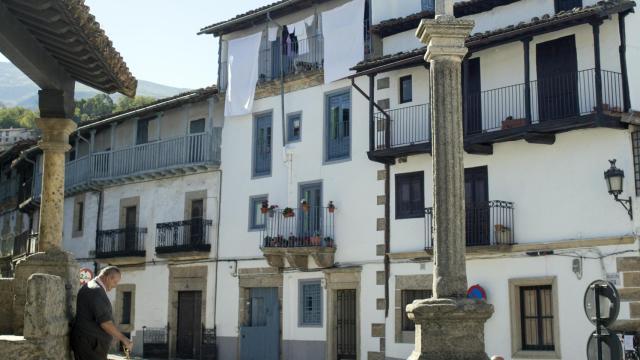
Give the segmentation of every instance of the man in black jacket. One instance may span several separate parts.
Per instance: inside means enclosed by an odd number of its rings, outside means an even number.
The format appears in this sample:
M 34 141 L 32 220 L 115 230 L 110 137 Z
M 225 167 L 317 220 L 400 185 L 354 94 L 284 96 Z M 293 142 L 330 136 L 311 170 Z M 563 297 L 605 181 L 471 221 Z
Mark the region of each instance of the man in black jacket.
M 82 287 L 78 293 L 77 300 L 76 315 L 71 336 L 71 345 L 74 352 L 75 360 L 106 360 L 109 348 L 114 337 L 122 343 L 126 349 L 131 350 L 133 343 L 118 330 L 114 323 L 111 304 L 107 294 L 110 290 L 116 287 L 122 277 L 118 267 L 110 266 L 101 270 L 100 274 Z

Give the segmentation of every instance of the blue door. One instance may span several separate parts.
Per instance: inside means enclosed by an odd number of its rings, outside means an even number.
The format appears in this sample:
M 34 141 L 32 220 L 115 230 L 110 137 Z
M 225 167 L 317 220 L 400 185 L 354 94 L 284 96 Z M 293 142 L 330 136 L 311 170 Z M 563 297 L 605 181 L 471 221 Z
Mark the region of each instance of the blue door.
M 248 302 L 246 318 L 246 325 L 240 327 L 240 355 L 241 360 L 279 360 L 280 332 L 280 312 L 277 288 L 252 288 L 250 291 L 250 298 Z
M 351 141 L 350 137 L 351 127 L 351 118 L 350 114 L 351 110 L 351 103 L 350 92 L 328 96 L 327 101 L 327 121 L 326 126 L 327 140 L 326 144 L 327 150 L 326 159 L 330 161 L 339 159 L 348 158 L 350 155 Z
M 302 207 L 298 214 L 298 226 L 299 234 L 298 238 L 301 243 L 296 245 L 303 246 L 317 246 L 321 244 L 319 239 L 323 236 L 322 227 L 322 218 L 324 209 L 322 203 L 322 183 L 314 183 L 312 184 L 305 184 L 300 186 L 300 201 L 305 200 L 309 206 L 306 209 Z
M 271 168 L 272 128 L 272 119 L 271 114 L 265 114 L 256 118 L 255 132 L 254 137 L 254 163 L 253 176 L 260 176 L 269 175 L 271 172 Z

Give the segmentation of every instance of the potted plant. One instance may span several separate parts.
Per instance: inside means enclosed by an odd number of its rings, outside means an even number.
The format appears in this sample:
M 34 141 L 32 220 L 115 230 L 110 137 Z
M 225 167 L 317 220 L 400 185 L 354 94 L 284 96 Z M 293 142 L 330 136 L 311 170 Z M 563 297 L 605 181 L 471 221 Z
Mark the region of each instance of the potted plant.
M 269 209 L 269 205 L 267 200 L 263 200 L 261 204 L 261 206 L 260 210 L 263 215 L 267 213 Z
M 333 247 L 333 240 L 332 238 L 327 236 L 328 237 L 324 237 L 323 242 L 323 246 L 326 247 Z
M 273 217 L 275 212 L 275 210 L 279 207 L 276 205 L 271 205 L 270 207 L 269 205 L 268 211 L 269 217 Z
M 264 239 L 264 246 L 266 247 L 270 247 L 272 246 L 273 238 L 270 236 L 265 236 Z
M 329 201 L 327 208 L 328 208 L 329 213 L 334 213 L 335 209 L 335 204 L 334 206 L 333 201 Z
M 494 235 L 495 240 L 497 245 L 502 244 L 509 244 L 511 239 L 511 230 L 508 226 L 501 224 L 495 224 L 494 227 L 495 232 Z
M 514 119 L 512 116 L 509 116 L 502 121 L 502 130 L 515 128 L 524 126 L 528 125 L 526 119 L 522 118 L 518 118 Z
M 313 236 L 310 237 L 310 245 L 313 246 L 320 246 L 320 237 L 318 232 L 315 232 Z
M 304 212 L 308 212 L 310 207 L 306 199 L 302 199 L 300 205 L 301 203 L 301 207 Z
M 295 214 L 292 208 L 288 207 L 286 207 L 283 209 L 282 216 L 286 218 L 295 216 Z

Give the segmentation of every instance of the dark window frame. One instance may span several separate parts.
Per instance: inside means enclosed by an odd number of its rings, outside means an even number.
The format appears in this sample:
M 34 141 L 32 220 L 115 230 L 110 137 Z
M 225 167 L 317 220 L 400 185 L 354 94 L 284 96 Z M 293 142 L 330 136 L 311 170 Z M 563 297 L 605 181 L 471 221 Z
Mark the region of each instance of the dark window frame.
M 555 351 L 554 322 L 556 320 L 554 315 L 553 290 L 552 285 L 536 285 L 534 286 L 520 286 L 518 290 L 520 299 L 520 325 L 521 347 L 523 351 Z M 524 295 L 526 291 L 535 291 L 536 313 L 534 316 L 527 316 L 525 313 L 525 297 Z M 526 319 L 535 319 L 538 344 L 527 344 L 527 332 Z M 547 300 L 550 306 L 551 316 L 546 316 L 542 315 L 541 306 L 542 295 L 541 294 L 541 290 L 548 290 L 549 298 Z M 543 345 L 544 337 L 543 319 L 551 319 L 551 327 L 550 325 L 552 345 Z
M 206 131 L 206 119 L 204 118 L 198 118 L 189 121 L 189 134 L 198 134 L 205 133 Z M 202 123 L 202 130 L 200 131 L 193 131 L 194 124 L 199 124 Z
M 299 295 L 298 298 L 298 327 L 323 327 L 323 293 L 321 284 L 321 280 L 317 279 L 312 280 L 300 280 L 298 290 Z M 305 286 L 317 286 L 317 293 L 318 297 L 317 302 L 318 309 L 314 308 L 308 311 L 310 312 L 314 312 L 313 316 L 317 316 L 317 321 L 305 320 L 305 313 L 307 309 L 304 305 L 306 299 L 304 291 L 305 291 Z
M 131 317 L 133 301 L 133 291 L 124 291 L 120 294 L 122 294 L 122 309 L 121 320 L 120 324 L 125 325 L 131 325 Z
M 251 196 L 249 200 L 249 214 L 248 231 L 259 231 L 264 229 L 266 225 L 266 218 L 265 223 L 261 224 L 257 224 L 257 219 L 256 215 L 258 215 L 255 210 L 257 205 L 261 207 L 264 200 L 268 201 L 268 195 L 264 194 L 260 195 Z
M 287 127 L 286 132 L 287 130 L 286 138 L 288 143 L 300 142 L 302 139 L 302 112 L 295 112 L 287 114 Z M 293 126 L 293 122 L 297 118 L 299 121 L 299 127 L 297 136 L 294 136 L 293 133 L 294 128 Z
M 431 298 L 432 294 L 432 290 L 428 289 L 401 289 L 401 307 L 403 316 L 401 322 L 401 331 L 406 331 L 415 332 L 415 325 L 414 321 L 410 320 L 407 315 L 405 310 L 407 305 L 411 303 L 415 300 L 420 299 Z
M 402 104 L 408 103 L 413 101 L 412 92 L 413 94 L 412 83 L 412 75 L 407 75 L 399 78 L 399 103 Z M 406 94 L 404 90 L 404 86 L 403 85 L 405 81 L 409 81 L 409 97 L 405 99 Z
M 74 230 L 77 232 L 82 232 L 84 228 L 84 201 L 78 201 L 77 200 L 76 205 L 78 207 L 77 214 L 78 212 L 77 222 Z
M 407 219 L 424 217 L 424 171 L 420 171 L 416 172 L 395 174 L 395 219 Z M 403 185 L 407 182 L 409 182 L 410 192 L 412 188 L 411 183 L 414 181 L 419 181 L 420 189 L 420 194 L 415 195 L 410 193 L 410 198 L 417 196 L 421 204 L 419 208 L 411 209 L 403 209 L 402 206 L 400 190 L 400 185 Z
M 636 196 L 640 196 L 640 131 L 636 131 L 631 133 L 632 148 L 633 154 L 634 169 L 635 181 L 635 186 Z

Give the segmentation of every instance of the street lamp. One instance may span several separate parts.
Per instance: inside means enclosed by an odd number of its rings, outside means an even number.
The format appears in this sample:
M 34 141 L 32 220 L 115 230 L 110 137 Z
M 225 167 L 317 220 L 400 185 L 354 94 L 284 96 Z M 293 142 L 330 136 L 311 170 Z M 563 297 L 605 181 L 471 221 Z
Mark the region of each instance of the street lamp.
M 606 181 L 609 193 L 614 197 L 615 201 L 619 202 L 626 210 L 631 219 L 633 219 L 632 213 L 632 209 L 631 204 L 632 204 L 631 197 L 627 199 L 619 199 L 619 195 L 623 192 L 624 171 L 620 169 L 615 166 L 616 159 L 612 159 L 614 160 L 609 160 L 611 166 L 608 170 L 604 172 L 604 177 Z

